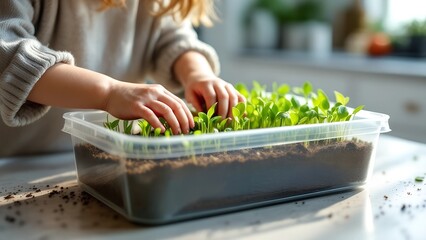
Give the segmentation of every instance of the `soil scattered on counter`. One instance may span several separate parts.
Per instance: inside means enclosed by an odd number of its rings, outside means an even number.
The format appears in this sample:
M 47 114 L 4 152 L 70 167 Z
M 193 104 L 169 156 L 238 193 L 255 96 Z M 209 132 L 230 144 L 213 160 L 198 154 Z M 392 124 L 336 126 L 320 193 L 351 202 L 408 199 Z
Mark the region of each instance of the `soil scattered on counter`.
M 10 194 L 4 197 L 5 201 L 6 200 L 14 198 L 14 196 Z
M 2 188 L 2 192 L 8 194 L 0 199 L 0 216 L 4 216 L 0 220 L 0 229 L 4 224 L 4 227 L 23 227 L 30 225 L 44 226 L 50 228 L 55 226 L 64 229 L 72 227 L 77 228 L 99 226 L 114 225 L 114 221 L 118 226 L 127 225 L 130 223 L 117 213 L 85 192 L 80 190 L 79 186 L 67 187 L 61 187 L 56 185 L 51 189 L 50 185 L 40 186 L 33 185 L 28 188 L 20 185 L 10 189 Z
M 390 211 L 393 212 L 398 211 L 402 216 L 406 216 L 410 219 L 415 218 L 419 213 L 421 216 L 426 209 L 426 199 L 422 199 L 419 203 L 418 196 L 424 196 L 421 186 L 425 186 L 426 184 L 415 180 L 411 181 L 402 181 L 403 189 L 396 188 L 393 190 L 399 192 L 391 198 L 386 195 L 383 196 L 384 203 L 378 207 L 378 212 L 375 216 L 375 219 L 378 219 L 386 214 L 386 211 Z M 396 205 L 397 207 L 392 209 L 393 205 Z M 392 205 L 396 201 L 398 202 Z M 403 201 L 399 200 L 403 199 Z

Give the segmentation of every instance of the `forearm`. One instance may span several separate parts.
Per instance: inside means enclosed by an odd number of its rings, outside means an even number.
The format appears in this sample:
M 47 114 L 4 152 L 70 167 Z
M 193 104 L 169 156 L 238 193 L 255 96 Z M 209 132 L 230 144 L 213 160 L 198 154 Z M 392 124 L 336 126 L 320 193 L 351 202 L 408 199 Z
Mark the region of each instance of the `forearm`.
M 47 70 L 35 85 L 29 95 L 27 100 L 41 104 L 52 106 L 67 108 L 96 109 L 105 109 L 109 91 L 114 80 L 102 74 L 67 64 L 56 64 Z
M 172 128 L 174 134 L 185 133 L 189 133 L 189 128 L 194 126 L 192 115 L 183 101 L 159 85 L 153 84 L 140 84 L 123 82 L 109 77 L 99 73 L 65 64 L 57 64 L 46 71 L 33 88 L 27 100 L 46 105 L 68 108 L 91 109 L 97 109 L 106 111 L 117 118 L 131 120 L 143 118 L 149 122 L 154 128 L 161 128 L 164 132 L 164 127 L 158 117 L 163 117 Z
M 173 66 L 173 71 L 177 80 L 185 87 L 190 81 L 215 77 L 218 77 L 214 73 L 209 63 L 205 57 L 200 53 L 194 51 L 190 51 L 181 55 L 176 61 Z

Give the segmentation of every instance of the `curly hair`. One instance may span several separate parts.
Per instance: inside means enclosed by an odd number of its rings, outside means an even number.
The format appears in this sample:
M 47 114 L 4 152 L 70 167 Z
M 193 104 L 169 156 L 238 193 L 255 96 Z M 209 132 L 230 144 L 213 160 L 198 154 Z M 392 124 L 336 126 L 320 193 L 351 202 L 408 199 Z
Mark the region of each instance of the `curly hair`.
M 154 9 L 150 12 L 155 16 L 159 17 L 167 15 L 172 15 L 177 22 L 181 22 L 185 19 L 190 18 L 192 22 L 195 26 L 203 25 L 208 26 L 213 26 L 213 20 L 216 20 L 217 18 L 214 7 L 214 0 L 151 0 L 147 2 L 154 3 Z M 102 4 L 100 10 L 105 10 L 112 7 L 126 7 L 126 0 L 101 0 Z

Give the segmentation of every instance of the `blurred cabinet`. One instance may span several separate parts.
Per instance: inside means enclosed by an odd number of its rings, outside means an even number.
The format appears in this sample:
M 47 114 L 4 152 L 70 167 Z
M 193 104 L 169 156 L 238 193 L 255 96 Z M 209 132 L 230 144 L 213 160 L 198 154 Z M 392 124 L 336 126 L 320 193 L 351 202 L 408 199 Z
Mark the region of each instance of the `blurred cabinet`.
M 401 76 L 390 76 L 358 74 L 357 79 L 349 83 L 353 104 L 365 104 L 367 109 L 383 112 L 391 116 L 390 122 L 393 133 L 391 134 L 401 137 L 426 143 L 426 78 L 417 78 Z

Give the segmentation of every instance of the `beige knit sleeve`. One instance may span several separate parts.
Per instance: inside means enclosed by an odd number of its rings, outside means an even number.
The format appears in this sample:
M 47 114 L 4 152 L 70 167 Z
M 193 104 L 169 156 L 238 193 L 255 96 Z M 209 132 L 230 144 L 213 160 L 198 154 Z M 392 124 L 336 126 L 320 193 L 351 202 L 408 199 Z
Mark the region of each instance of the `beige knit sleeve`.
M 1 0 L 0 5 L 0 111 L 2 119 L 7 126 L 21 126 L 29 124 L 42 117 L 49 109 L 49 107 L 30 102 L 26 100 L 31 90 L 36 83 L 47 69 L 53 65 L 60 62 L 73 64 L 73 59 L 72 55 L 66 52 L 55 51 L 43 45 L 34 37 L 35 29 L 31 21 L 34 11 L 29 1 Z
M 180 25 L 176 25 L 173 21 L 166 17 L 162 24 L 161 35 L 156 44 L 153 58 L 153 68 L 151 75 L 157 83 L 161 84 L 173 92 L 179 92 L 181 89 L 181 85 L 174 77 L 172 73 L 172 66 L 178 57 L 182 54 L 188 51 L 197 51 L 205 56 L 216 75 L 219 75 L 220 71 L 220 65 L 216 51 L 209 45 L 199 40 L 196 33 L 192 27 L 189 21 L 186 21 Z

